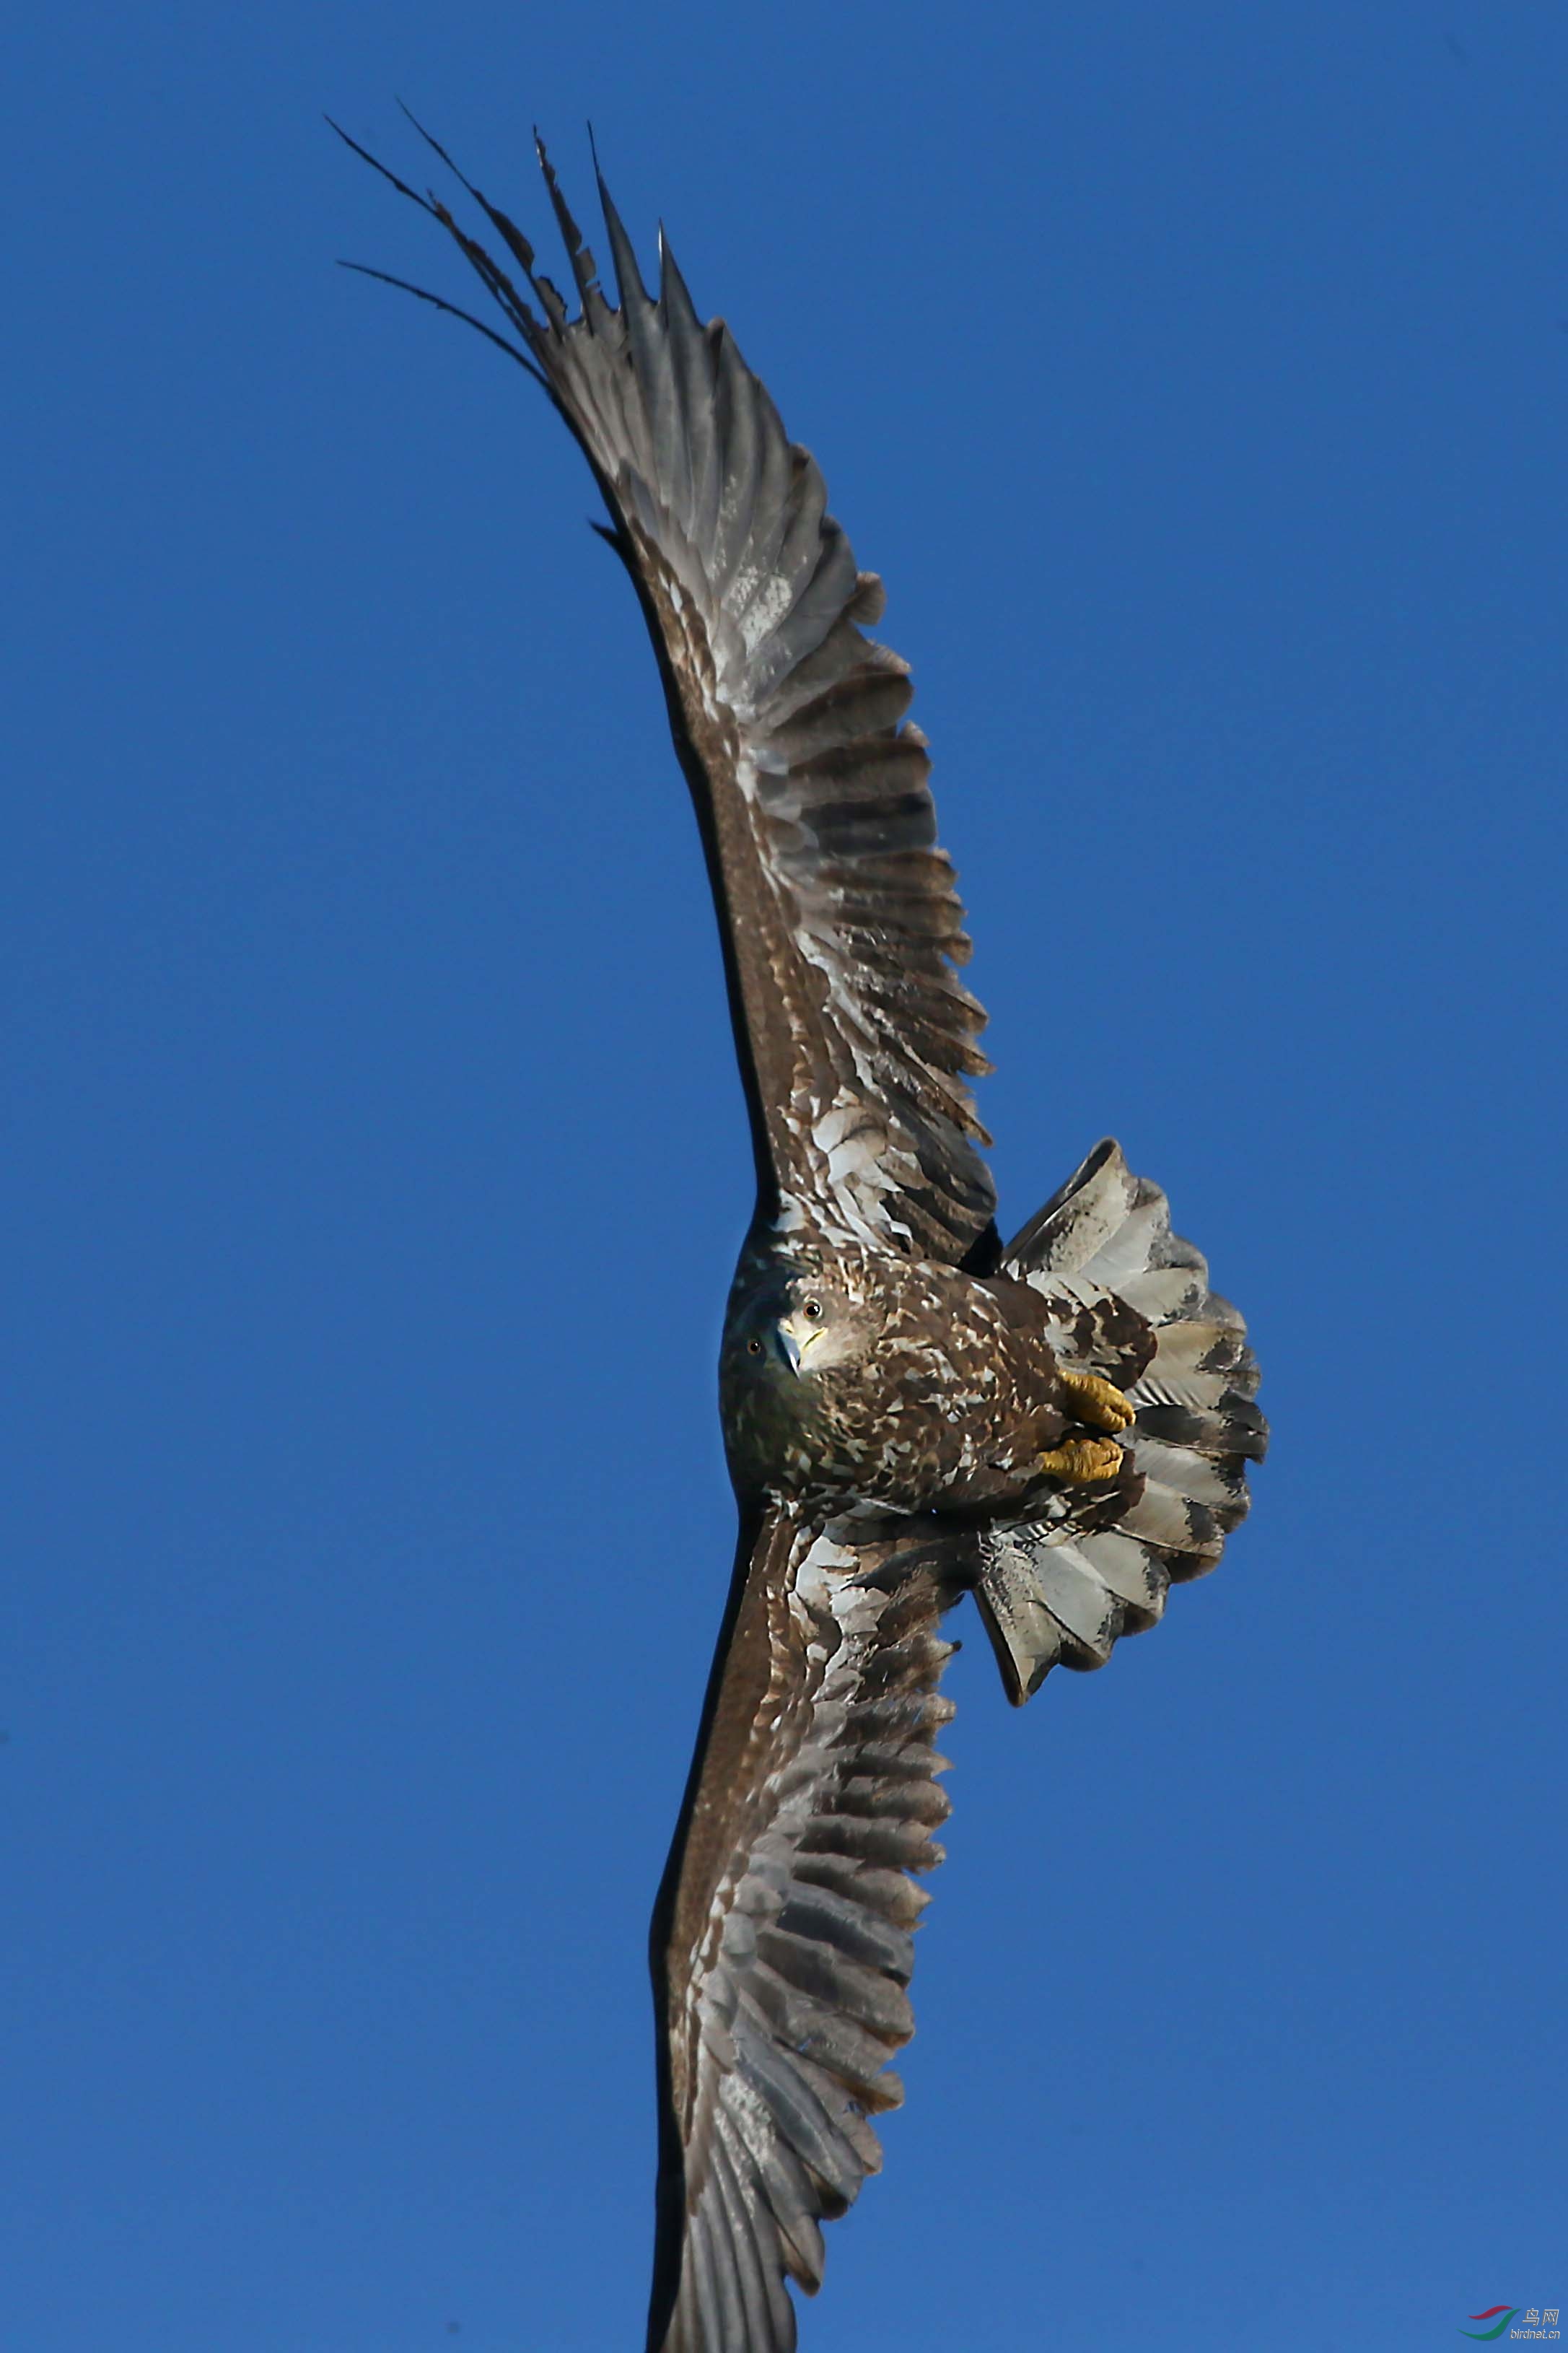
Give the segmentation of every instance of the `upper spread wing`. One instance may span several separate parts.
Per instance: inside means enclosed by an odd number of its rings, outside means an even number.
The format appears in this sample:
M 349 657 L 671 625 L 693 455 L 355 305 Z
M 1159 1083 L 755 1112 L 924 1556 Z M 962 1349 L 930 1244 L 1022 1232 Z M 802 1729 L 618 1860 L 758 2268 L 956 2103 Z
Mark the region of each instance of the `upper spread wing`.
M 654 1917 L 652 1956 L 662 2060 L 658 2216 L 649 2353 L 789 2353 L 796 2337 L 785 2273 L 812 2293 L 822 2276 L 821 2218 L 841 2214 L 880 2157 L 868 2117 L 902 2097 L 885 2063 L 910 2034 L 910 1933 L 926 1899 L 908 1877 L 942 1859 L 931 1833 L 947 1814 L 932 1737 L 953 1711 L 935 1689 L 949 1646 L 937 1621 L 966 1579 L 955 1545 L 925 1524 L 844 1519 L 821 1525 L 775 1508 L 742 1532 L 729 1617 L 720 1643 L 687 1800 Z
M 496 298 L 599 480 L 658 653 L 676 742 L 696 802 L 721 921 L 737 1042 L 751 1113 L 763 1214 L 803 1213 L 826 1232 L 958 1263 L 990 1229 L 994 1198 L 964 1076 L 987 1068 L 973 1041 L 984 1017 L 953 970 L 969 954 L 949 860 L 937 847 L 924 737 L 902 722 L 910 696 L 906 663 L 862 634 L 882 607 L 880 583 L 858 570 L 812 456 L 788 440 L 775 408 L 721 322 L 701 324 L 666 245 L 657 301 L 645 292 L 626 236 L 600 183 L 620 299 L 612 308 L 546 162 L 543 165 L 582 308 L 574 320 L 512 222 L 472 191 L 527 280 L 533 303 L 437 201 L 425 199 Z

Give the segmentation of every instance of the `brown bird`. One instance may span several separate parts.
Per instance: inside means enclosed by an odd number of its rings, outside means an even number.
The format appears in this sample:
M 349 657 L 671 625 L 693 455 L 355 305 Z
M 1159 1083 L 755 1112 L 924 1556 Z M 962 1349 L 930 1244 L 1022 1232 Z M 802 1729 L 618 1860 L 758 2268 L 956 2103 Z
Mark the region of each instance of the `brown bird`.
M 942 1613 L 973 1592 L 1012 1702 L 1022 1704 L 1054 1664 L 1090 1669 L 1161 1614 L 1169 1585 L 1209 1570 L 1247 1504 L 1244 1470 L 1266 1444 L 1241 1317 L 1209 1288 L 1204 1258 L 1172 1233 L 1164 1196 L 1105 1141 L 1005 1247 L 966 1078 L 987 1068 L 974 1043 L 984 1015 L 956 976 L 969 951 L 950 861 L 937 846 L 925 738 L 908 722 L 908 666 L 866 635 L 884 599 L 826 510 L 824 482 L 719 321 L 703 325 L 663 239 L 658 298 L 647 293 L 619 216 L 598 185 L 618 288 L 612 304 L 542 147 L 538 154 L 575 287 L 575 317 L 510 219 L 463 180 L 505 250 L 513 276 L 437 200 L 384 174 L 452 236 L 519 340 L 461 312 L 541 383 L 592 467 L 650 632 L 710 869 L 756 1162 L 757 1206 L 731 1293 L 721 1356 L 721 1410 L 741 1522 L 735 1565 L 688 1788 L 652 1925 L 661 2132 L 649 2353 L 786 2353 L 797 2341 L 786 2276 L 814 2294 L 823 2275 L 822 2219 L 841 2215 L 881 2156 L 869 2119 L 902 2097 L 887 2061 L 910 2033 L 911 1937 L 947 1804 L 937 1785 Z

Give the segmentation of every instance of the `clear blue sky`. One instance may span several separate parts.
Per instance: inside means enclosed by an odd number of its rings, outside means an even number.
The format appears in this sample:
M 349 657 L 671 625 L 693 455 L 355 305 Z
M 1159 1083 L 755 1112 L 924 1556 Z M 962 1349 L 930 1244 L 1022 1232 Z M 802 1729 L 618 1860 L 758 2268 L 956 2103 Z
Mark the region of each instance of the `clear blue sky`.
M 890 594 L 882 634 L 911 659 L 999 1068 L 984 1092 L 1006 1217 L 1019 1223 L 1101 1132 L 1116 1131 L 1254 1322 L 1277 1438 L 1251 1525 L 1156 1631 L 1012 1714 L 978 1638 L 954 1664 L 951 1848 L 921 1940 L 908 2101 L 803 2327 L 805 2353 L 1446 2347 L 1488 2305 L 1568 2302 L 1563 2147 L 1563 915 L 1568 408 L 1568 17 L 1554 5 L 848 7 L 195 6 L 62 4 L 12 38 L 5 174 L 8 809 L 1 874 L 12 1391 L 5 1494 L 1 2344 L 23 2353 L 620 2353 L 641 2341 L 654 2134 L 644 1926 L 684 1774 L 731 1541 L 711 1388 L 722 1293 L 749 1208 L 748 1153 L 700 858 L 634 599 L 586 524 L 592 487 L 543 401 L 479 339 L 331 267 L 341 253 L 460 288 L 437 236 L 330 139 L 321 108 L 422 177 L 401 93 L 496 197 L 544 231 L 525 131 L 537 118 L 586 206 L 585 115 L 644 250 L 662 213 L 700 307 L 726 314 Z

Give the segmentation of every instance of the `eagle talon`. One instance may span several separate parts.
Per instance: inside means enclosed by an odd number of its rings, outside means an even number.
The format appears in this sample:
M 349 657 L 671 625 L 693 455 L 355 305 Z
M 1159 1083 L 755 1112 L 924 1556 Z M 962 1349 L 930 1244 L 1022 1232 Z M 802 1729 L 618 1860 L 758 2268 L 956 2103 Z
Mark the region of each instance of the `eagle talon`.
M 1110 1439 L 1071 1439 L 1056 1448 L 1042 1453 L 1037 1460 L 1038 1472 L 1069 1484 L 1088 1483 L 1114 1477 L 1121 1468 L 1123 1450 Z
M 1135 1410 L 1122 1393 L 1107 1380 L 1095 1374 L 1058 1366 L 1058 1382 L 1066 1394 L 1066 1401 L 1074 1417 L 1090 1427 L 1114 1432 L 1130 1428 L 1135 1419 Z

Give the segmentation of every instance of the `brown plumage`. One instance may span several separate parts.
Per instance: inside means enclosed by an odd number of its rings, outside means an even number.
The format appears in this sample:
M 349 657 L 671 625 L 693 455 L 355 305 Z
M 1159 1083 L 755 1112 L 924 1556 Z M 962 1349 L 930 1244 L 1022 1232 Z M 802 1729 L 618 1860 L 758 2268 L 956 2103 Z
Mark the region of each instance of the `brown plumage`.
M 542 384 L 592 467 L 649 628 L 710 871 L 757 1166 L 758 1205 L 729 1303 L 721 1364 L 721 1409 L 741 1520 L 735 1567 L 684 1805 L 652 1925 L 662 2127 L 650 2353 L 787 2353 L 796 2336 L 785 2276 L 814 2292 L 822 2276 L 821 2220 L 841 2213 L 880 2156 L 869 2118 L 901 2096 L 885 2062 L 910 2034 L 910 1934 L 925 1899 L 910 1877 L 939 1861 L 942 1614 L 973 1590 L 1016 1704 L 1055 1665 L 1099 1666 L 1120 1634 L 1154 1622 L 1170 1582 L 1204 1573 L 1246 1508 L 1245 1465 L 1264 1451 L 1255 1366 L 1237 1313 L 1210 1291 L 1203 1258 L 1172 1234 L 1163 1195 L 1104 1143 L 1005 1250 L 966 1080 L 986 1067 L 974 1042 L 984 1016 L 955 975 L 968 953 L 950 863 L 937 846 L 925 741 L 907 722 L 907 666 L 865 635 L 883 599 L 827 512 L 822 479 L 719 322 L 701 324 L 666 245 L 654 299 L 601 182 L 619 298 L 613 306 L 540 150 L 580 310 L 574 318 L 509 217 L 470 187 L 523 287 L 434 199 L 410 195 L 450 233 L 520 340 L 478 324 Z
M 748 1244 L 731 1293 L 721 1358 L 721 1407 L 733 1484 L 742 1502 L 867 1503 L 897 1514 L 1020 1511 L 1050 1490 L 1039 1457 L 1060 1443 L 1079 1419 L 1049 1337 L 1049 1312 L 1041 1295 L 1013 1277 L 971 1278 L 947 1267 L 853 1246 L 805 1245 L 797 1236 L 786 1250 L 764 1234 Z

